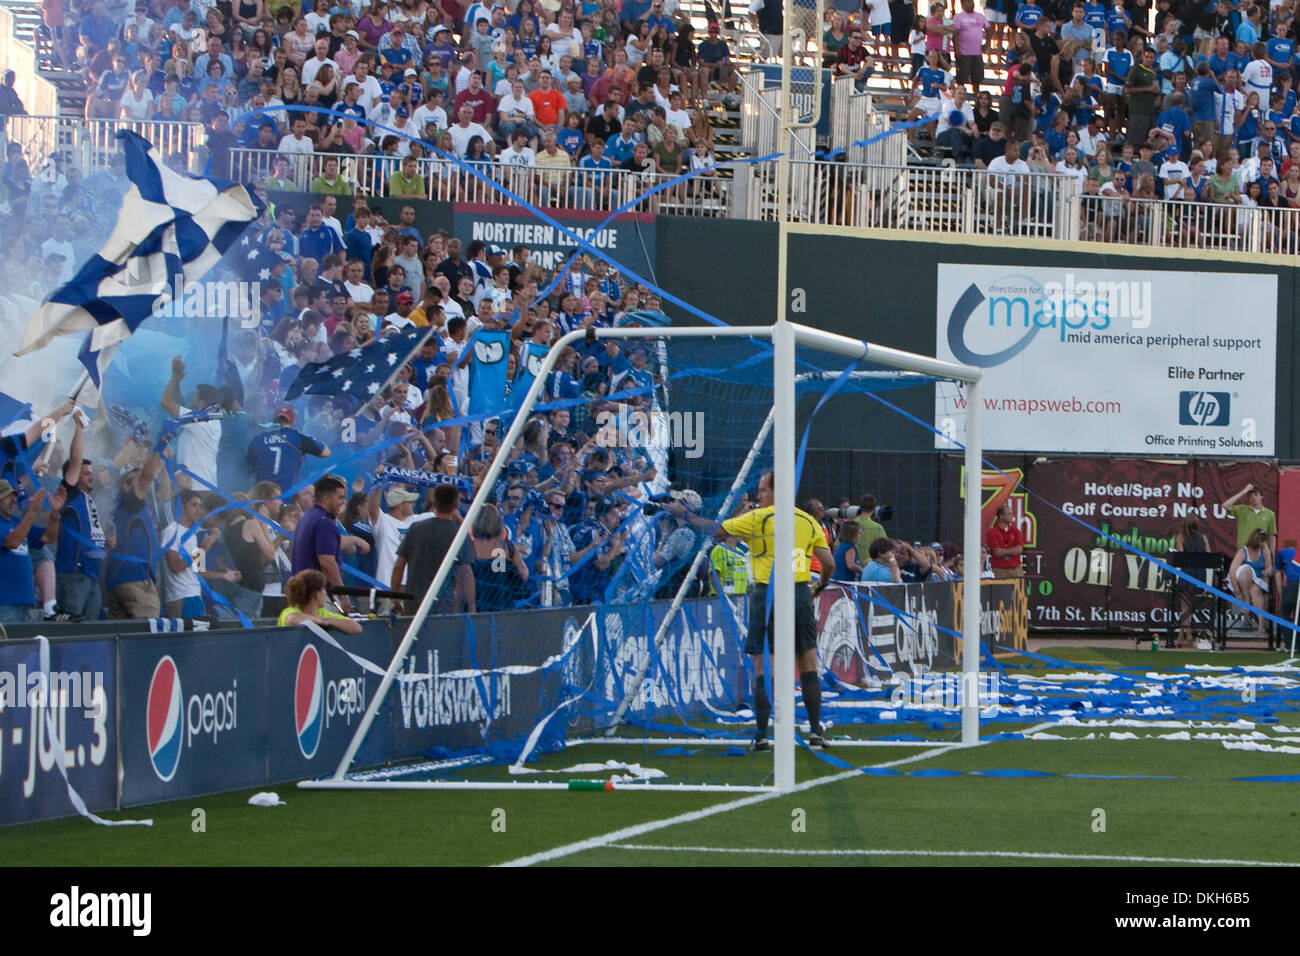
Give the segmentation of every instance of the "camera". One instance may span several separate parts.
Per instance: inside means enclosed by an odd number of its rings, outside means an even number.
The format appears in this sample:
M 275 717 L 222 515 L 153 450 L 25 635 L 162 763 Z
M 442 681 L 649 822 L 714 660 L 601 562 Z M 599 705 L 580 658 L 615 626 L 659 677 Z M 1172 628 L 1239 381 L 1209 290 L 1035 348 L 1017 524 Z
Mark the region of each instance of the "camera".
M 838 508 L 832 508 L 826 509 L 826 516 L 831 519 L 836 520 L 843 518 L 846 519 L 853 519 L 857 517 L 861 509 L 857 506 L 850 506 L 842 509 Z

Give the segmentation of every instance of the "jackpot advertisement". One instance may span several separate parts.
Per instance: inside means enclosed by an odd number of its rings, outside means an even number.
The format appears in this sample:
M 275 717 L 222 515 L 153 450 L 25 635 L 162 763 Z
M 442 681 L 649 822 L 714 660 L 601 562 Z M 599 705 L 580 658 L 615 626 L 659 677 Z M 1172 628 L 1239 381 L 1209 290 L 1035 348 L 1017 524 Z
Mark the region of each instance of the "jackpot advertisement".
M 1163 629 L 1170 620 L 1166 590 L 1169 578 L 1146 554 L 1165 562 L 1180 529 L 1192 517 L 1207 537 L 1210 550 L 1231 556 L 1236 548 L 1236 521 L 1228 504 L 1237 495 L 1236 507 L 1247 508 L 1242 492 L 1248 484 L 1262 490 L 1265 506 L 1277 510 L 1279 482 L 1277 469 L 1268 463 L 1177 462 L 1129 459 L 1071 458 L 1032 461 L 993 460 L 1004 473 L 986 469 L 982 479 L 981 527 L 992 527 L 998 507 L 1007 504 L 1026 544 L 1023 559 L 1030 626 L 1045 629 Z M 956 458 L 945 461 L 943 500 L 948 507 L 960 502 L 964 469 Z M 1143 553 L 1130 551 L 1110 538 Z
M 1277 316 L 1277 277 L 1272 275 L 986 266 L 938 264 L 936 356 L 981 369 L 982 443 L 985 450 L 1220 457 L 1266 457 L 1274 455 Z M 950 383 L 936 385 L 936 448 L 951 449 L 966 441 L 966 392 Z

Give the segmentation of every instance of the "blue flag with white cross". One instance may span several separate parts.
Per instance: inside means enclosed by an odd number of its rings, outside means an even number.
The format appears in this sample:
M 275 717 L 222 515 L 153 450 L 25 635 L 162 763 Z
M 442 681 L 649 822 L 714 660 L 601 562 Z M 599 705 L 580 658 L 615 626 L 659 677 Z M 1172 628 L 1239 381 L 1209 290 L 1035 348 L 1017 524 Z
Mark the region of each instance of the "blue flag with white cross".
M 91 256 L 71 280 L 51 294 L 30 319 L 17 355 L 40 349 L 57 335 L 89 333 L 81 357 L 89 369 L 104 369 L 116 348 L 146 319 L 171 302 L 175 283 L 199 282 L 239 238 L 249 223 L 260 215 L 260 203 L 241 185 L 224 180 L 183 175 L 165 166 L 149 142 L 133 132 L 121 131 L 117 135 L 126 158 L 126 174 L 131 184 L 124 198 L 113 233 L 96 255 Z

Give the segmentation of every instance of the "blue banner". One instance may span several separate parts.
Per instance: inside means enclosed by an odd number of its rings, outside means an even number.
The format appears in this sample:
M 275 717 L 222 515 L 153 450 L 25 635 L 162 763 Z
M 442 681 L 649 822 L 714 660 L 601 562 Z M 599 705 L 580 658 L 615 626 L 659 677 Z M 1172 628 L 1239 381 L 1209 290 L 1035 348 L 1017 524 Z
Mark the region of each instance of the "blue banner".
M 69 784 L 78 792 L 91 811 L 114 809 L 117 798 L 117 723 L 116 648 L 114 640 L 64 641 L 50 642 L 49 674 L 42 673 L 36 641 L 0 642 L 0 825 L 71 815 L 77 812 L 68 795 Z M 66 783 L 56 764 L 61 759 L 67 772 Z
M 121 636 L 119 648 L 123 691 L 119 707 L 122 751 L 121 803 L 123 807 L 266 784 L 267 780 L 267 716 L 276 702 L 267 691 L 267 632 L 243 632 L 230 635 L 212 634 L 174 638 Z M 292 689 L 277 688 L 277 696 L 292 699 Z

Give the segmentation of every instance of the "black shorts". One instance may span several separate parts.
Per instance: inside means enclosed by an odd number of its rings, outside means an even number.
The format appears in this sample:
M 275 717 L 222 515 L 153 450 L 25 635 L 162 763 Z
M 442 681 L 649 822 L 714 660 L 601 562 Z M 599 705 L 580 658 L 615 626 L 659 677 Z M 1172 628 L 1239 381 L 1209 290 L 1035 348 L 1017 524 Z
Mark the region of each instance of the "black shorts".
M 748 631 L 744 651 L 750 655 L 762 654 L 765 638 L 768 649 L 773 649 L 774 638 L 771 632 L 771 617 L 767 606 L 768 598 L 768 585 L 755 583 L 749 593 Z M 795 629 L 794 638 L 796 655 L 815 648 L 817 644 L 817 637 L 810 583 L 800 582 L 794 585 L 795 619 Z

